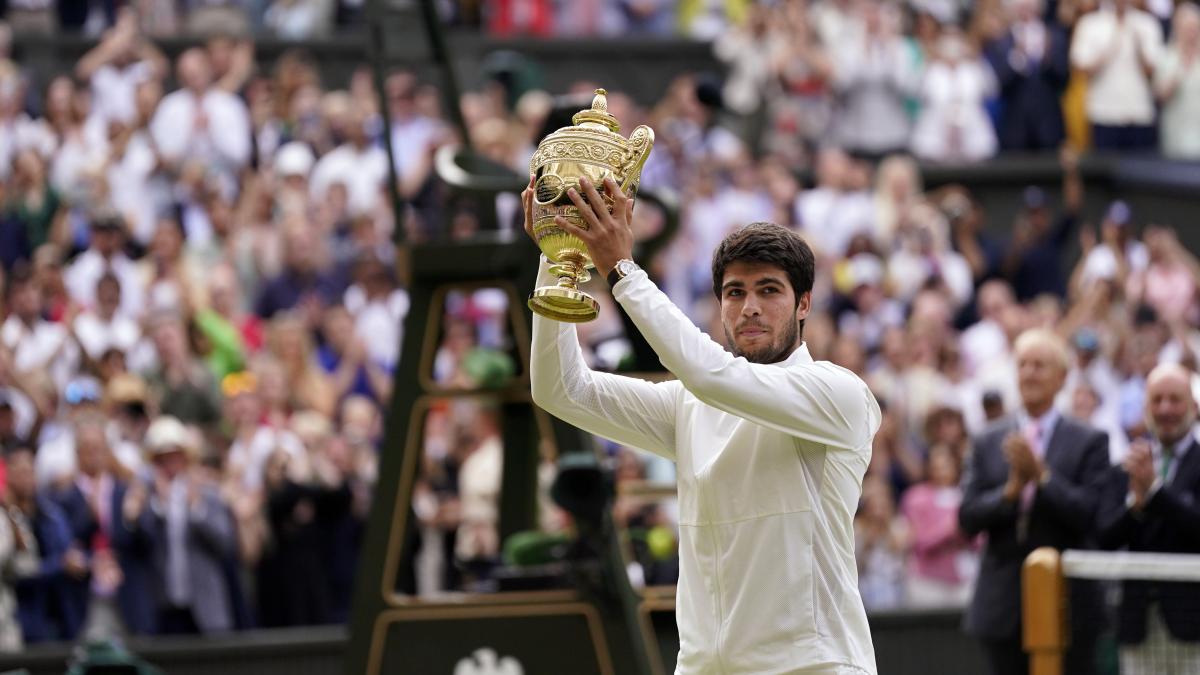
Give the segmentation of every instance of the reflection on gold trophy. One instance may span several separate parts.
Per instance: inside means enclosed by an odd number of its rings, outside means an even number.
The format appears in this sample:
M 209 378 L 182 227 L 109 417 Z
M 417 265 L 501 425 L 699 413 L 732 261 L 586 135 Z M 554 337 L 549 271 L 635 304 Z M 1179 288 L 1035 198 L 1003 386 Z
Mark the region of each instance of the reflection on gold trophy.
M 590 109 L 580 111 L 572 117 L 573 126 L 561 128 L 542 140 L 530 162 L 530 170 L 535 176 L 535 192 L 533 210 L 533 232 L 540 249 L 554 265 L 549 270 L 558 277 L 558 285 L 536 288 L 530 296 L 528 303 L 531 310 L 543 316 L 560 321 L 577 323 L 594 320 L 598 314 L 598 305 L 595 299 L 577 287 L 591 278 L 588 269 L 594 266 L 585 243 L 557 226 L 554 220 L 559 215 L 583 229 L 589 228 L 566 193 L 572 186 L 582 195 L 578 180 L 586 175 L 603 197 L 605 207 L 611 212 L 614 200 L 604 191 L 603 180 L 610 175 L 628 197 L 634 198 L 642 169 L 651 151 L 654 140 L 653 130 L 644 125 L 636 128 L 628 139 L 619 135 L 620 124 L 607 110 L 606 90 L 597 89 Z

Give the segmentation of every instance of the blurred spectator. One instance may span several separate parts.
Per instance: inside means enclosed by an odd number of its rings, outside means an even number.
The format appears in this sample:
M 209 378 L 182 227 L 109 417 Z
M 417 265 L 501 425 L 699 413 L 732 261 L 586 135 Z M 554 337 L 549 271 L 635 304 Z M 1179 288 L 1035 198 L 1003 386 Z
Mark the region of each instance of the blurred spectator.
M 898 608 L 904 604 L 905 561 L 908 547 L 908 533 L 903 521 L 895 518 L 896 508 L 892 491 L 887 482 L 877 476 L 864 482 L 863 495 L 855 522 L 855 553 L 858 560 L 859 584 L 864 604 L 868 610 L 885 610 Z
M 361 107 L 352 107 L 344 128 L 345 142 L 321 158 L 314 167 L 310 179 L 313 203 L 319 203 L 324 199 L 329 188 L 338 183 L 345 185 L 348 195 L 349 212 L 353 215 L 361 215 L 374 209 L 381 196 L 383 187 L 388 179 L 387 155 L 382 149 L 370 143 L 365 112 Z
M 82 56 L 76 65 L 75 76 L 80 82 L 90 82 L 93 99 L 93 113 L 109 124 L 116 122 L 128 125 L 136 121 L 138 114 L 136 100 L 137 88 L 145 82 L 162 80 L 168 73 L 168 62 L 159 50 L 139 34 L 136 14 L 130 9 L 122 11 L 115 25 L 105 33 L 97 45 Z
M 36 542 L 32 534 L 24 523 L 24 519 L 14 515 L 6 504 L 0 515 L 0 566 L 7 572 L 0 581 L 0 652 L 22 652 L 24 644 L 22 629 L 18 614 L 17 599 L 14 592 L 14 583 L 20 578 L 35 575 L 38 569 L 38 562 Z
M 1196 405 L 1191 389 L 1192 372 L 1175 364 L 1163 364 L 1150 373 L 1145 411 L 1152 431 L 1151 438 L 1135 440 L 1125 461 L 1109 470 L 1100 500 L 1096 534 L 1099 544 L 1107 549 L 1126 548 L 1131 551 L 1194 554 L 1200 551 L 1200 543 L 1191 527 L 1198 517 L 1192 505 L 1200 491 L 1200 476 L 1197 472 Z M 1191 670 L 1200 667 L 1200 655 L 1190 618 L 1199 588 L 1194 584 L 1122 581 L 1117 624 L 1121 672 Z
M 960 343 L 967 371 L 972 374 L 980 369 L 983 364 L 1008 350 L 1008 338 L 1001 323 L 1003 315 L 1015 302 L 1011 286 L 1000 280 L 991 280 L 983 284 L 977 291 L 977 303 L 978 321 L 965 330 L 961 336 Z
M 973 543 L 960 531 L 957 516 L 962 494 L 959 484 L 960 460 L 956 450 L 949 445 L 937 444 L 930 448 L 927 458 L 927 480 L 910 488 L 904 495 L 899 509 L 906 520 L 912 543 L 906 582 L 906 602 L 911 607 L 965 607 L 970 597 L 971 586 L 977 571 L 978 560 Z
M 874 226 L 873 241 L 880 250 L 887 251 L 893 248 L 895 238 L 902 224 L 906 220 L 909 209 L 920 200 L 922 191 L 922 179 L 915 161 L 910 157 L 902 155 L 893 155 L 881 160 L 876 173 Z
M 1003 106 L 998 127 L 1001 147 L 1005 150 L 1056 150 L 1064 138 L 1063 116 L 1059 101 L 1069 76 L 1069 38 L 1056 22 L 1044 22 L 1042 0 L 1017 0 L 1009 5 L 1013 23 L 1005 34 L 985 47 L 985 54 L 998 79 Z
M 843 147 L 854 152 L 876 157 L 905 149 L 908 143 L 911 121 L 906 109 L 907 97 L 916 83 L 917 74 L 912 70 L 907 48 L 898 33 L 900 20 L 897 7 L 889 3 L 869 0 L 862 5 L 862 32 L 856 35 L 861 41 L 857 44 L 842 42 L 834 70 L 834 80 L 840 100 L 837 108 L 836 123 L 837 135 Z
M 504 452 L 500 437 L 497 411 L 489 408 L 480 408 L 471 416 L 471 421 L 457 430 L 457 442 L 462 444 L 465 454 L 458 475 L 458 493 L 461 505 L 461 519 L 456 539 L 455 557 L 465 568 L 471 580 L 478 582 L 490 578 L 491 569 L 497 564 L 500 550 L 499 527 L 499 501 Z
M 129 534 L 136 518 L 125 518 L 124 509 L 132 475 L 115 457 L 108 442 L 103 418 L 92 414 L 79 417 L 73 431 L 77 472 L 52 492 L 53 498 L 66 515 L 71 527 L 72 544 L 64 556 L 64 572 L 69 577 L 68 592 L 83 619 L 83 625 L 72 627 L 86 640 L 118 638 L 128 632 L 149 633 L 155 630 L 148 549 Z M 65 637 L 74 638 L 74 631 Z
M 1071 280 L 1071 289 L 1077 297 L 1086 289 L 1096 284 L 1110 284 L 1114 298 L 1124 290 L 1132 276 L 1143 274 L 1149 263 L 1148 250 L 1133 231 L 1132 212 L 1127 202 L 1118 200 L 1111 204 L 1100 225 L 1100 242 L 1096 243 L 1094 233 L 1088 227 L 1081 235 L 1083 257 Z
M 280 38 L 287 40 L 306 40 L 325 36 L 332 27 L 334 4 L 331 0 L 273 0 L 265 10 L 264 25 Z
M 283 368 L 291 409 L 297 411 L 312 410 L 330 418 L 335 411 L 338 392 L 333 389 L 329 378 L 320 365 L 311 333 L 297 315 L 285 314 L 273 318 L 268 331 L 268 349 Z
M 947 29 L 938 40 L 935 52 L 926 67 L 920 85 L 921 108 L 911 139 L 911 150 L 920 158 L 942 162 L 973 162 L 988 158 L 996 152 L 997 142 L 995 130 L 984 107 L 985 100 L 992 95 L 996 87 L 995 76 L 983 59 L 976 54 L 963 35 Z
M 205 365 L 193 352 L 184 322 L 178 317 L 169 313 L 161 313 L 151 319 L 149 330 L 158 358 L 158 365 L 146 373 L 147 383 L 159 404 L 159 412 L 202 427 L 208 427 L 218 423 L 220 411 L 216 384 L 212 374 Z
M 1094 146 L 1102 150 L 1146 150 L 1155 146 L 1155 103 L 1149 75 L 1159 62 L 1162 49 L 1162 27 L 1154 16 L 1136 7 L 1132 0 L 1114 0 L 1079 19 L 1072 36 L 1071 63 L 1088 75 L 1087 110 Z
M 796 199 L 795 214 L 800 230 L 818 255 L 834 260 L 840 259 L 846 252 L 847 245 L 856 234 L 872 232 L 873 204 L 866 184 L 857 179 L 854 161 L 842 150 L 835 148 L 821 149 L 817 158 L 816 173 L 816 186 L 801 193 Z
M 1070 353 L 1060 338 L 1043 328 L 1024 332 L 1015 344 L 1016 366 L 1022 405 L 1016 416 L 991 426 L 975 440 L 963 482 L 964 495 L 959 513 L 960 526 L 968 536 L 987 533 L 982 565 L 965 621 L 966 632 L 982 641 L 992 673 L 996 675 L 1025 672 L 1028 659 L 1021 646 L 1021 564 L 1036 547 L 1077 548 L 1088 547 L 1095 514 L 1097 490 L 1108 466 L 1108 442 L 1104 433 L 1062 415 L 1052 406 L 1070 367 Z M 1065 667 L 1073 673 L 1095 672 L 1094 638 L 1100 627 L 1089 621 L 1072 622 L 1072 640 Z M 1071 581 L 1071 603 L 1080 613 L 1099 616 L 1099 594 L 1084 582 Z
M 1200 261 L 1178 241 L 1174 230 L 1159 226 L 1150 226 L 1142 233 L 1148 259 L 1145 269 L 1132 273 L 1127 283 L 1127 296 L 1131 302 L 1138 302 L 1146 304 L 1153 308 L 1160 319 L 1172 325 L 1182 322 L 1197 322 L 1197 291 L 1200 286 Z
M 116 278 L 120 286 L 120 310 L 129 317 L 137 319 L 141 317 L 146 307 L 145 291 L 138 274 L 136 265 L 124 252 L 126 225 L 120 215 L 110 211 L 104 211 L 95 215 L 91 221 L 90 235 L 87 250 L 75 258 L 63 276 L 72 300 L 84 307 L 95 307 L 97 283 L 101 277 L 110 274 Z
M 1051 293 L 1062 298 L 1067 293 L 1066 276 L 1063 271 L 1063 252 L 1076 225 L 1083 202 L 1083 183 L 1079 174 L 1076 156 L 1067 150 L 1060 155 L 1060 162 L 1063 169 L 1063 199 L 1062 212 L 1056 216 L 1051 211 L 1045 192 L 1032 185 L 1023 192 L 1023 206 L 1012 228 L 1013 232 L 1002 266 L 1003 274 L 1012 284 L 1018 300 L 1027 301 L 1043 293 Z
M 0 261 L 9 269 L 19 261 L 29 261 L 34 251 L 49 241 L 62 245 L 68 240 L 69 235 L 67 215 L 68 211 L 58 190 L 53 187 L 47 175 L 45 158 L 34 149 L 28 148 L 18 152 L 13 158 L 12 169 L 15 194 L 4 201 L 0 227 L 3 239 L 0 245 Z
M 280 312 L 297 308 L 310 315 L 316 312 L 327 302 L 337 296 L 336 279 L 323 271 L 320 248 L 316 245 L 317 234 L 310 225 L 302 220 L 292 220 L 287 223 L 283 234 L 284 252 L 283 270 L 264 284 L 255 306 L 256 315 L 264 319 L 270 319 Z
M 18 374 L 47 373 L 52 379 L 53 386 L 57 389 L 65 387 L 77 362 L 76 348 L 61 324 L 53 323 L 42 318 L 42 299 L 40 290 L 34 282 L 28 268 L 22 265 L 14 268 L 5 288 L 9 316 L 0 327 L 0 340 L 11 355 L 11 370 Z
M 280 451 L 272 454 L 266 466 L 264 486 L 268 521 L 275 536 L 264 552 L 258 568 L 260 622 L 267 627 L 326 623 L 333 619 L 334 603 L 325 548 L 331 526 L 342 519 L 349 510 L 352 496 L 346 477 L 326 456 L 319 455 L 311 445 L 302 456 L 296 457 Z M 327 442 L 328 426 L 326 421 L 314 441 L 318 444 Z
M 38 489 L 35 477 L 33 451 L 24 446 L 11 449 L 6 453 L 7 489 L 4 505 L 17 528 L 33 535 L 25 543 L 29 551 L 38 557 L 36 572 L 17 581 L 15 585 L 17 611 L 25 643 L 67 639 L 77 631 L 83 620 L 82 609 L 70 598 L 64 563 L 72 541 L 70 523 L 60 507 Z
M 188 168 L 193 171 L 214 173 L 226 186 L 226 193 L 230 193 L 234 175 L 249 161 L 251 134 L 248 111 L 241 99 L 214 86 L 211 64 L 207 52 L 197 47 L 183 52 L 177 63 L 177 78 L 183 86 L 162 99 L 150 124 L 150 132 L 161 161 L 178 172 Z
M 1197 66 L 1200 55 L 1200 8 L 1188 1 L 1177 5 L 1172 25 L 1171 41 L 1154 71 L 1154 91 L 1156 99 L 1162 106 L 1160 128 L 1160 151 L 1169 158 L 1200 160 L 1200 127 L 1195 123 L 1200 116 L 1200 70 Z
M 750 5 L 745 23 L 715 36 L 713 52 L 716 57 L 730 66 L 722 92 L 723 99 L 732 110 L 741 115 L 751 115 L 760 112 L 766 103 L 766 99 L 774 94 L 771 81 L 774 71 L 774 60 L 780 48 L 771 29 L 772 11 L 765 6 L 757 3 Z
M 198 451 L 193 434 L 176 418 L 164 416 L 156 419 L 147 433 L 146 444 L 154 466 L 153 482 L 144 485 L 148 495 L 138 509 L 130 508 L 129 513 L 148 511 L 152 519 L 151 539 L 155 572 L 160 585 L 152 597 L 159 598 L 158 629 L 161 634 L 218 633 L 233 629 L 233 617 L 223 561 L 235 555 L 236 539 L 233 521 L 228 506 L 222 501 L 215 485 L 208 482 L 194 467 L 194 459 Z
M 133 351 L 141 339 L 141 330 L 137 321 L 132 317 L 118 311 L 121 305 L 121 283 L 114 274 L 104 274 L 96 283 L 94 308 L 80 313 L 70 327 L 73 336 L 78 342 L 87 358 L 98 362 L 109 349 L 116 349 L 126 354 Z

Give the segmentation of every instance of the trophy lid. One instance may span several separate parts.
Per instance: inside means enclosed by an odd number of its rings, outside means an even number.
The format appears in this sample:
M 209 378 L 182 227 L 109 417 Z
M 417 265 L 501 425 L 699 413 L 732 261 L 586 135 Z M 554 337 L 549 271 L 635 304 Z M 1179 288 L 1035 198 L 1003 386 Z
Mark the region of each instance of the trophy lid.
M 595 95 L 590 109 L 581 110 L 572 116 L 572 123 L 577 126 L 599 126 L 615 133 L 620 131 L 620 123 L 614 116 L 609 113 L 607 107 L 606 90 L 602 88 L 595 89 Z

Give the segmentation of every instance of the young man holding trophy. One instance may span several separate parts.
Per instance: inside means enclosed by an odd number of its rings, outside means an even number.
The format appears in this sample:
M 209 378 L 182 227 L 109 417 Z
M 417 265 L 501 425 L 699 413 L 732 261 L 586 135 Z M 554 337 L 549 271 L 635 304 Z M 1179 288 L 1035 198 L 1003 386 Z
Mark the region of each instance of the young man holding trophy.
M 714 287 L 730 352 L 699 330 L 632 260 L 633 237 L 630 225 L 638 176 L 652 145 L 654 134 L 642 126 L 626 141 L 606 109 L 602 89 L 590 109 L 574 116 L 575 125 L 547 136 L 532 159 L 530 187 L 523 193 L 526 229 L 545 254 L 537 288 L 529 300 L 535 312 L 531 360 L 532 394 L 537 404 L 563 420 L 589 432 L 669 458 L 677 463 L 680 516 L 680 575 L 677 598 L 677 619 L 681 643 L 676 674 L 875 674 L 876 668 L 869 628 L 858 588 L 852 525 L 881 412 L 866 384 L 848 370 L 812 359 L 803 340 L 803 323 L 810 310 L 815 261 L 811 250 L 800 236 L 781 226 L 755 222 L 727 236 L 713 256 Z M 586 366 L 572 323 L 595 318 L 595 302 L 576 287 L 590 265 L 607 276 L 615 297 L 676 380 L 658 383 L 593 371 Z

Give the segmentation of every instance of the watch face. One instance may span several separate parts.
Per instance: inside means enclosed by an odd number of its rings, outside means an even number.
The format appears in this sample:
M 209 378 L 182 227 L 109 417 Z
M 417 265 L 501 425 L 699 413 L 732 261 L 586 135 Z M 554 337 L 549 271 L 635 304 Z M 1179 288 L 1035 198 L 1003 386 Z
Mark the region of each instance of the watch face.
M 623 260 L 618 263 L 617 267 L 620 275 L 623 277 L 631 273 L 636 269 L 636 265 L 631 261 Z

